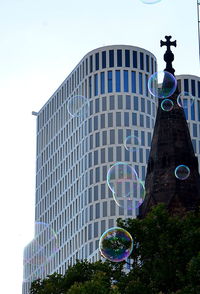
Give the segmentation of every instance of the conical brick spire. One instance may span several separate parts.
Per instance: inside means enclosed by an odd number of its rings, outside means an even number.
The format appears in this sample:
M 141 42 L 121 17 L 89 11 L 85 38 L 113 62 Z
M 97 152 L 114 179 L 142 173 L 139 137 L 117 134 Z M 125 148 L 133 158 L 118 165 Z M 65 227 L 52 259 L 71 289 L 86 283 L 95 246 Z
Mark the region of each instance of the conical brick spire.
M 199 209 L 200 201 L 200 176 L 198 170 L 198 161 L 195 155 L 192 144 L 183 108 L 177 103 L 177 98 L 179 94 L 178 87 L 171 97 L 167 98 L 173 102 L 173 109 L 170 111 L 164 111 L 161 106 L 163 99 L 159 99 L 159 103 L 152 141 L 150 154 L 147 168 L 147 172 L 145 184 L 146 192 L 145 200 L 139 209 L 139 217 L 142 218 L 148 213 L 151 207 L 160 203 L 165 203 L 169 211 L 173 214 L 183 214 L 187 211 Z M 170 49 L 171 45 L 176 45 L 176 43 L 169 44 L 170 37 L 165 37 L 169 40 L 165 43 L 161 41 L 161 45 L 167 45 L 167 51 L 163 57 L 167 64 L 166 69 L 173 75 L 175 70 L 172 68 L 173 54 Z M 178 179 L 175 175 L 175 168 L 180 165 L 188 166 L 190 173 L 187 179 L 183 180 Z M 165 85 L 165 79 L 163 83 Z

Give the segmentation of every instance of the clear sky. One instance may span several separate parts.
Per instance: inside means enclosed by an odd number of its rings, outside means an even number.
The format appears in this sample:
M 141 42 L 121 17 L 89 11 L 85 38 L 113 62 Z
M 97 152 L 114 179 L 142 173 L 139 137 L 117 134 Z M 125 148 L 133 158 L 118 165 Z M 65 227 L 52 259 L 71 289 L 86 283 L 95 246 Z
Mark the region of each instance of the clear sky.
M 175 55 L 174 66 L 177 74 L 190 74 L 199 75 L 197 15 L 197 7 L 196 0 L 163 0 L 156 4 L 143 4 L 141 0 L 104 0 L 98 1 L 86 0 L 0 0 L 0 91 L 1 97 L 0 134 L 1 141 L 0 148 L 1 186 L 0 224 L 1 228 L 0 257 L 1 264 L 0 271 L 1 281 L 0 292 L 6 294 L 21 294 L 21 289 L 23 266 L 22 262 L 23 248 L 33 237 L 34 219 L 36 132 L 36 117 L 31 115 L 31 111 L 38 111 L 86 53 L 94 49 L 105 45 L 122 44 L 137 46 L 144 48 L 154 53 L 157 58 L 159 70 L 164 69 L 163 56 L 165 49 L 160 47 L 160 41 L 166 35 L 172 35 L 177 41 L 177 48 L 172 49 Z

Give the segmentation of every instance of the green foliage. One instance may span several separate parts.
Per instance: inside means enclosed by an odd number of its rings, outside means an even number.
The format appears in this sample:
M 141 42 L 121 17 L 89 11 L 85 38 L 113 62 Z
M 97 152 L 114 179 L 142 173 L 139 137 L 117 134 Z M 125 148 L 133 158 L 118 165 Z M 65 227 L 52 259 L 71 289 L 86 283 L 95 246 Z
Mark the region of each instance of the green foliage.
M 48 276 L 44 281 L 39 280 L 32 282 L 31 294 L 116 294 L 200 294 L 200 214 L 189 213 L 183 218 L 170 216 L 163 205 L 158 205 L 142 220 L 136 219 L 118 220 L 118 225 L 130 232 L 134 241 L 134 248 L 131 256 L 132 262 L 131 270 L 128 273 L 123 270 L 124 263 L 99 262 L 91 263 L 84 261 L 77 261 L 76 265 L 68 268 L 64 276 L 55 274 Z

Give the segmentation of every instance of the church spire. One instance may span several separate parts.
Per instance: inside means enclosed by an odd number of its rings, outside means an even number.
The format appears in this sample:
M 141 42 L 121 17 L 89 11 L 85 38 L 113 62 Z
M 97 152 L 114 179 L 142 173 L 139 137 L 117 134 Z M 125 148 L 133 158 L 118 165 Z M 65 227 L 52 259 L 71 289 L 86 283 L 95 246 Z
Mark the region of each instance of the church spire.
M 179 94 L 178 87 L 173 95 L 167 99 L 173 106 L 172 110 L 168 111 L 164 111 L 161 106 L 164 99 L 159 99 L 159 103 L 152 141 L 150 154 L 147 167 L 147 172 L 145 184 L 146 194 L 145 199 L 139 210 L 139 217 L 142 218 L 148 213 L 152 206 L 154 206 L 160 203 L 165 203 L 169 211 L 173 214 L 183 214 L 187 211 L 192 210 L 196 210 L 200 204 L 200 176 L 198 170 L 198 161 L 195 155 L 192 144 L 183 108 L 177 103 L 177 98 Z M 161 41 L 161 46 L 165 45 L 167 46 L 167 50 L 164 56 L 166 63 L 166 70 L 173 74 L 175 70 L 173 69 L 172 64 L 174 56 L 170 49 L 171 45 L 176 46 L 176 41 L 170 42 L 170 37 L 166 37 L 167 41 L 165 42 Z M 175 170 L 179 165 L 183 165 L 187 167 L 190 173 L 188 177 L 185 180 L 177 178 Z M 164 79 L 163 84 L 166 83 Z

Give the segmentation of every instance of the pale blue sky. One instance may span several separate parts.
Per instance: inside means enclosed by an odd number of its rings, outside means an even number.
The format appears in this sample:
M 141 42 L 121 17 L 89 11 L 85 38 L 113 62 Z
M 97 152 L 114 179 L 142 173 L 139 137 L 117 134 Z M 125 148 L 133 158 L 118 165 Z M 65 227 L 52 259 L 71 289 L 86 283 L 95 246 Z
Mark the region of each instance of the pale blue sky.
M 34 221 L 35 171 L 35 117 L 30 115 L 32 110 L 38 111 L 64 79 L 87 52 L 103 45 L 124 44 L 142 47 L 154 53 L 158 60 L 159 70 L 164 69 L 163 56 L 165 49 L 160 47 L 160 39 L 164 39 L 164 35 L 172 35 L 177 41 L 177 48 L 172 49 L 175 55 L 174 66 L 177 74 L 190 74 L 199 75 L 197 13 L 196 0 L 163 0 L 157 4 L 147 5 L 138 0 L 103 0 L 99 1 L 89 0 L 56 0 L 0 0 L 0 73 L 1 113 L 0 117 L 1 135 L 0 155 L 1 173 L 1 200 L 0 213 L 1 235 L 0 255 L 1 265 L 1 292 L 5 294 L 21 294 L 22 270 L 22 253 L 23 247 L 32 237 Z

